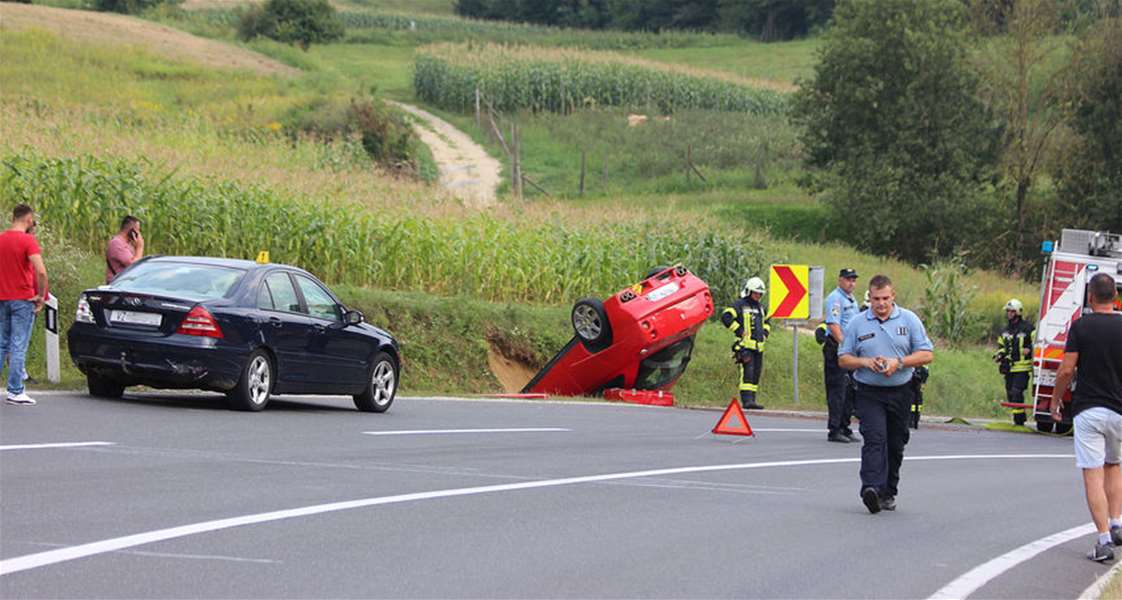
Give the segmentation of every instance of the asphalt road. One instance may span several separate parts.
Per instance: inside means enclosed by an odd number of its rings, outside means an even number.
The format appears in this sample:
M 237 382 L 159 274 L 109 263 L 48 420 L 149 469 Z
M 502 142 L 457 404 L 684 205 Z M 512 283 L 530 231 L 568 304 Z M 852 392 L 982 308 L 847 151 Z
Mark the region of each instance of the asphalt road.
M 1057 545 L 1037 540 L 1089 523 L 1069 440 L 1021 434 L 925 428 L 913 434 L 903 471 L 898 511 L 869 515 L 858 498 L 858 446 L 826 443 L 823 421 L 751 415 L 755 439 L 709 435 L 719 413 L 616 405 L 400 398 L 386 415 L 357 413 L 345 398 L 276 398 L 262 414 L 230 412 L 219 396 L 149 394 L 102 401 L 79 394 L 41 395 L 38 407 L 0 406 L 0 594 L 3 598 L 348 597 L 647 597 L 670 598 L 783 597 L 926 598 L 938 592 L 976 598 L 1073 598 L 1110 568 L 1084 559 L 1091 536 L 1068 534 Z M 529 431 L 399 433 L 420 430 L 529 428 Z M 19 448 L 12 446 L 84 442 L 103 445 Z

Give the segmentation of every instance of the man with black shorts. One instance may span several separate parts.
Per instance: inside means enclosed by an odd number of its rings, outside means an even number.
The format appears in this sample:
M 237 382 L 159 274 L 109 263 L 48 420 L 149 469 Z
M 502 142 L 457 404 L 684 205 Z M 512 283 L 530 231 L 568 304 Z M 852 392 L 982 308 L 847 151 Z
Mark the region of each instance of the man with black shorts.
M 1051 418 L 1060 423 L 1063 396 L 1074 377 L 1071 412 L 1074 416 L 1074 441 L 1077 467 L 1082 470 L 1087 503 L 1099 536 L 1087 558 L 1099 562 L 1114 559 L 1114 547 L 1122 546 L 1122 472 L 1119 465 L 1122 461 L 1122 314 L 1112 311 L 1117 292 L 1115 280 L 1109 275 L 1101 272 L 1092 278 L 1088 286 L 1089 301 L 1092 311 L 1075 321 L 1069 329 L 1063 362 L 1057 374 L 1051 405 Z

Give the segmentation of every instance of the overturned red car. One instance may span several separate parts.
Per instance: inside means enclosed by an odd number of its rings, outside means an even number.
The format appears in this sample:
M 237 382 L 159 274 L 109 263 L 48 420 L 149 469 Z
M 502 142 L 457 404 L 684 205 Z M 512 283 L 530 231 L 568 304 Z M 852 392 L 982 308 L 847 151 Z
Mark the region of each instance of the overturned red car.
M 575 337 L 523 388 L 522 393 L 542 393 L 571 396 L 600 394 L 609 389 L 667 390 L 674 385 L 689 363 L 696 333 L 715 310 L 708 285 L 682 266 L 655 268 L 644 281 L 621 291 L 604 301 L 594 298 L 585 298 L 576 302 L 571 314 Z

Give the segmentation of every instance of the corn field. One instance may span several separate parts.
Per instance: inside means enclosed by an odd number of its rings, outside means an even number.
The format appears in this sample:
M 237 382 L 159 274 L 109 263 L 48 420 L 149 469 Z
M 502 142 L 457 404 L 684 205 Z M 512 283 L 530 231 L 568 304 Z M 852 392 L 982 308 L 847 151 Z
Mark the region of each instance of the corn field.
M 333 283 L 476 297 L 488 300 L 556 304 L 589 295 L 608 295 L 641 278 L 651 266 L 681 262 L 709 282 L 718 298 L 732 298 L 744 278 L 768 265 L 757 238 L 710 231 L 698 226 L 656 222 L 578 226 L 562 223 L 517 223 L 484 214 L 465 219 L 375 213 L 360 207 L 325 206 L 309 199 L 283 198 L 268 190 L 220 180 L 161 175 L 145 162 L 107 161 L 92 157 L 52 158 L 27 153 L 7 156 L 0 166 L 0 198 L 6 207 L 22 201 L 32 205 L 48 230 L 79 248 L 100 254 L 125 213 L 142 219 L 150 252 L 168 255 L 199 255 L 250 258 L 267 248 L 273 261 L 300 266 Z
M 418 97 L 444 109 L 465 112 L 474 110 L 475 90 L 479 89 L 496 109 L 503 111 L 525 110 L 567 113 L 586 107 L 615 106 L 656 109 L 666 114 L 683 109 L 703 109 L 767 115 L 784 112 L 787 103 L 785 95 L 777 91 L 753 86 L 751 81 L 733 76 L 643 60 L 606 52 L 469 44 L 435 44 L 419 49 L 415 58 L 414 88 Z
M 733 43 L 738 39 L 735 35 L 673 30 L 657 33 L 604 30 L 571 29 L 524 23 L 479 20 L 450 16 L 422 15 L 408 15 L 377 11 L 346 10 L 340 13 L 351 40 L 358 40 L 371 31 L 392 32 L 408 36 L 415 42 L 486 40 L 493 43 L 556 46 L 608 50 L 663 48 L 701 47 Z

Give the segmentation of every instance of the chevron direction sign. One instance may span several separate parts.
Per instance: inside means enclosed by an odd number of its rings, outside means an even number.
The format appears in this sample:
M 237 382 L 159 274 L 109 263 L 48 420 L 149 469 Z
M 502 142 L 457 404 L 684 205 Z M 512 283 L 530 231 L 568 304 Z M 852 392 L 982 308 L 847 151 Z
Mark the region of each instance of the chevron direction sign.
M 782 319 L 808 319 L 810 315 L 809 283 L 810 267 L 806 265 L 772 265 L 770 269 L 769 304 L 769 314 L 771 318 Z

